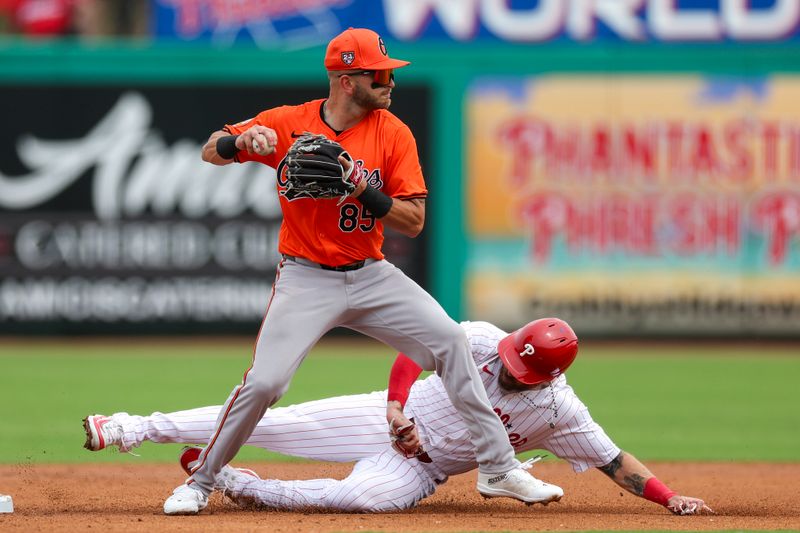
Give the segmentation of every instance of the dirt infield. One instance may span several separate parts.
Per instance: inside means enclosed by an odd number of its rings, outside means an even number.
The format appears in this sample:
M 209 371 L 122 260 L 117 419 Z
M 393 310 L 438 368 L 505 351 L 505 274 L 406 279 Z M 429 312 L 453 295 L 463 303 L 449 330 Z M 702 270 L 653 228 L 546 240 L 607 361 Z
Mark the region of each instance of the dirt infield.
M 183 479 L 177 466 L 148 464 L 119 466 L 94 464 L 80 465 L 0 466 L 0 493 L 12 494 L 16 511 L 11 515 L 0 514 L 0 531 L 18 531 L 137 530 L 180 531 L 249 531 L 266 528 L 275 532 L 333 532 L 394 531 L 398 532 L 568 530 L 761 530 L 800 529 L 800 464 L 679 463 L 649 463 L 650 467 L 669 485 L 687 495 L 703 497 L 718 514 L 711 516 L 680 517 L 671 515 L 662 508 L 627 494 L 596 470 L 577 475 L 564 463 L 536 465 L 536 476 L 563 486 L 566 495 L 559 504 L 528 506 L 509 500 L 484 500 L 474 491 L 475 473 L 455 477 L 414 510 L 380 515 L 347 514 L 328 512 L 297 513 L 240 510 L 216 494 L 202 515 L 189 517 L 165 517 L 160 511 L 164 499 Z M 251 463 L 245 465 L 265 476 L 287 479 L 322 477 L 341 478 L 348 473 L 351 465 L 308 463 L 297 464 Z

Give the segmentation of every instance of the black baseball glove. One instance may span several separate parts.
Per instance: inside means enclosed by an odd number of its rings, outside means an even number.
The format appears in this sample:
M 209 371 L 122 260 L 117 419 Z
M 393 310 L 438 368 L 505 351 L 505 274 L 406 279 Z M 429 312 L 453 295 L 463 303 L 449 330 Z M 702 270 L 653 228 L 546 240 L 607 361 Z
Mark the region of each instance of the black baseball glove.
M 340 144 L 322 135 L 305 133 L 294 142 L 279 165 L 277 171 L 279 183 L 282 187 L 281 194 L 290 200 L 304 197 L 316 199 L 327 198 L 346 198 L 355 188 L 355 184 L 349 180 L 353 170 L 352 159 Z M 340 155 L 351 162 L 349 170 L 345 170 L 339 159 Z

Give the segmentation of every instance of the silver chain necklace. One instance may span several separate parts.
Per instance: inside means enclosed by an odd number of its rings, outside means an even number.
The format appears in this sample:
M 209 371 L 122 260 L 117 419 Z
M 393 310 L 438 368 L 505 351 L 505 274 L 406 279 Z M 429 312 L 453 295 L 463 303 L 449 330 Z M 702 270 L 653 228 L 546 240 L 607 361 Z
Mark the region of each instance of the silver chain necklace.
M 551 414 L 549 420 L 545 420 L 551 429 L 555 428 L 555 424 L 554 422 L 558 417 L 558 412 L 556 404 L 555 394 L 552 381 L 548 382 L 551 399 L 550 406 L 544 405 L 538 405 L 529 397 L 527 392 L 520 392 L 521 398 L 528 404 L 537 409 L 551 409 Z M 543 415 L 537 411 L 540 417 L 544 419 Z

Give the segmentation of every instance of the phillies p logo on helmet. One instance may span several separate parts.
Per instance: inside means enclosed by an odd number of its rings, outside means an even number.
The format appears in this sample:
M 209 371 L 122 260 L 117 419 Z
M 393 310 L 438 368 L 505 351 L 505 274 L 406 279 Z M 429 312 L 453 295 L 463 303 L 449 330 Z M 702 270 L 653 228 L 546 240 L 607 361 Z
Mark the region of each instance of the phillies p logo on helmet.
M 535 353 L 535 349 L 531 344 L 527 343 L 524 346 L 524 350 L 519 353 L 520 357 L 523 357 L 527 355 L 532 355 Z

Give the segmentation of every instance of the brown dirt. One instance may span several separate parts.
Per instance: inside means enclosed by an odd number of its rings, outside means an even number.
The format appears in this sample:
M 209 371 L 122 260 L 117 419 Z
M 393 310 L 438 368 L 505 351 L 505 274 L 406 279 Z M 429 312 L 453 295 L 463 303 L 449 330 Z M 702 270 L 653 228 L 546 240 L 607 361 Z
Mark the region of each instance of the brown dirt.
M 368 515 L 327 512 L 299 513 L 240 510 L 217 495 L 199 516 L 169 517 L 161 513 L 162 502 L 183 479 L 178 468 L 170 465 L 30 465 L 0 466 L 0 493 L 13 495 L 15 510 L 14 514 L 0 514 L 0 530 L 5 531 L 149 530 L 168 531 L 250 531 L 263 528 L 275 532 L 341 532 L 390 531 L 398 532 L 568 530 L 757 530 L 800 529 L 800 487 L 800 464 L 678 463 L 649 463 L 650 468 L 666 483 L 685 494 L 704 498 L 717 514 L 685 517 L 673 516 L 659 506 L 625 493 L 597 470 L 577 475 L 564 463 L 536 465 L 536 476 L 563 486 L 566 494 L 559 504 L 528 506 L 506 499 L 484 500 L 474 491 L 475 472 L 457 476 L 415 509 L 397 513 Z M 261 463 L 243 464 L 273 478 L 294 479 L 317 477 L 341 478 L 349 471 L 350 465 L 319 463 Z

